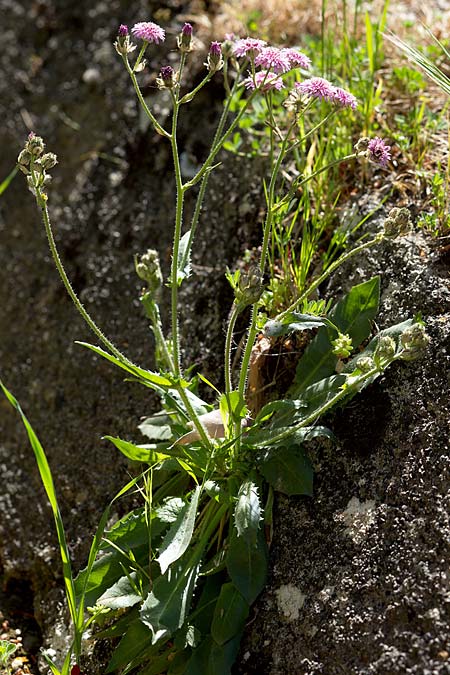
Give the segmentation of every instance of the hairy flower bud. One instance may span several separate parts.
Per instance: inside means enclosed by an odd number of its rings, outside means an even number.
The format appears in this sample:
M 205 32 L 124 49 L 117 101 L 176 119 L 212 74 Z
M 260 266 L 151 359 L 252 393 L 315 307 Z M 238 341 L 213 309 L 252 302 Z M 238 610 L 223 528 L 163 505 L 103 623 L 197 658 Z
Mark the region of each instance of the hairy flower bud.
M 237 288 L 235 290 L 236 303 L 244 307 L 255 303 L 260 299 L 264 289 L 262 275 L 258 266 L 251 266 L 247 271 L 242 273 L 240 276 Z
M 366 356 L 367 357 L 361 357 L 356 361 L 356 365 L 359 370 L 363 373 L 367 373 L 368 372 L 374 368 L 375 364 L 374 360 L 370 357 Z
M 25 145 L 25 150 L 27 150 L 34 159 L 41 156 L 44 150 L 45 146 L 43 139 L 39 136 L 35 135 L 34 132 L 31 132 L 28 137 L 28 139 Z
M 30 152 L 26 149 L 24 148 L 19 154 L 17 161 L 19 165 L 24 166 L 28 166 L 31 160 L 31 156 Z
M 333 345 L 333 354 L 341 359 L 346 358 L 350 355 L 353 349 L 352 340 L 350 336 L 346 334 L 339 333 L 337 338 L 330 343 Z
M 224 63 L 222 55 L 221 43 L 215 41 L 211 43 L 208 55 L 206 64 L 205 64 L 210 72 L 213 73 L 217 72 L 222 69 Z
M 193 26 L 189 23 L 185 23 L 182 28 L 181 32 L 177 39 L 177 45 L 180 51 L 186 53 L 190 52 L 193 48 L 192 44 Z
M 419 358 L 430 342 L 430 337 L 426 334 L 424 325 L 420 323 L 415 323 L 403 332 L 400 339 L 404 350 L 401 352 L 400 357 L 405 360 L 413 360 Z
M 139 258 L 135 255 L 135 267 L 137 275 L 143 280 L 147 282 L 150 291 L 156 293 L 161 286 L 163 280 L 159 260 L 159 256 L 156 250 L 148 249 L 146 253 Z
M 163 66 L 160 71 L 160 75 L 157 79 L 156 82 L 159 89 L 173 89 L 177 83 L 177 75 L 172 67 L 169 65 L 167 66 Z
M 114 43 L 115 49 L 121 56 L 125 56 L 130 53 L 134 51 L 136 47 L 130 40 L 128 26 L 124 24 L 121 24 L 118 29 L 117 39 Z
M 56 154 L 52 153 L 46 153 L 41 157 L 40 161 L 41 165 L 44 170 L 48 170 L 52 168 L 58 163 Z
M 397 349 L 396 344 L 393 338 L 386 335 L 384 335 L 379 337 L 376 348 L 374 354 L 374 358 L 378 366 L 381 361 L 391 360 L 395 354 Z
M 401 236 L 403 236 L 408 233 L 412 226 L 409 209 L 405 208 L 400 208 L 394 207 L 389 213 L 384 223 L 384 236 L 390 238 L 395 238 Z

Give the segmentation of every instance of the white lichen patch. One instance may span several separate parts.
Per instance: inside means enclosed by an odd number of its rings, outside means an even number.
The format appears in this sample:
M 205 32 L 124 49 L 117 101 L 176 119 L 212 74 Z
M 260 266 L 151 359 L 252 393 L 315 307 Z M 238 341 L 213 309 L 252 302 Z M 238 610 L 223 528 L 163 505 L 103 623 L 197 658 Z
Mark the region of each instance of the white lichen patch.
M 292 621 L 298 619 L 300 609 L 303 607 L 306 597 L 299 588 L 291 584 L 280 586 L 275 592 L 278 610 L 287 620 Z
M 366 537 L 369 530 L 375 519 L 376 511 L 376 501 L 370 500 L 360 502 L 357 497 L 352 497 L 348 503 L 345 510 L 335 515 L 335 519 L 344 523 L 346 527 L 346 532 L 356 544 L 361 543 Z

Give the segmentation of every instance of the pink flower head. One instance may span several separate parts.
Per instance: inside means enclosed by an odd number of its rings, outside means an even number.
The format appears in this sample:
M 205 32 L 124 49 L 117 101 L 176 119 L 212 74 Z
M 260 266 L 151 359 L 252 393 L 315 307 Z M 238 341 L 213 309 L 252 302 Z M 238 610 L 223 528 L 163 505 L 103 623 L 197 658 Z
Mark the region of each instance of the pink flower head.
M 127 36 L 128 34 L 128 26 L 123 24 L 122 23 L 119 27 L 118 32 L 118 36 L 123 38 Z
M 290 61 L 287 55 L 282 53 L 283 51 L 275 47 L 268 46 L 270 47 L 263 47 L 259 54 L 255 57 L 255 66 L 259 66 L 263 69 L 267 70 L 271 69 L 277 74 L 281 74 L 287 72 L 291 69 Z
M 284 56 L 286 56 L 290 64 L 290 68 L 299 67 L 305 69 L 309 69 L 311 65 L 311 60 L 305 55 L 301 52 L 294 48 L 285 48 L 281 50 L 281 51 Z
M 242 57 L 247 57 L 250 59 L 254 59 L 256 55 L 260 53 L 267 43 L 263 40 L 248 37 L 244 39 L 239 39 L 235 44 L 233 50 L 234 55 L 239 58 Z
M 267 91 L 271 89 L 281 90 L 284 86 L 282 79 L 274 72 L 261 71 L 256 73 L 254 80 L 252 75 L 244 80 L 244 85 L 246 89 L 253 90 L 260 87 L 262 91 Z
M 376 163 L 380 164 L 382 167 L 386 166 L 388 162 L 391 158 L 391 147 L 385 143 L 383 139 L 379 137 L 375 137 L 370 140 L 367 147 L 368 151 L 368 155 L 369 159 Z
M 296 83 L 295 86 L 301 93 L 310 97 L 330 101 L 335 100 L 335 87 L 326 79 L 319 77 L 314 77 L 300 83 Z
M 164 41 L 165 37 L 165 31 L 161 27 L 156 24 L 152 22 L 140 22 L 135 24 L 131 30 L 134 37 L 150 42 L 158 44 Z
M 354 110 L 357 106 L 357 99 L 349 92 L 339 87 L 335 87 L 334 98 L 335 102 L 342 108 L 348 107 Z
M 221 43 L 217 41 L 213 41 L 210 45 L 209 52 L 210 55 L 215 58 L 220 58 L 222 54 Z

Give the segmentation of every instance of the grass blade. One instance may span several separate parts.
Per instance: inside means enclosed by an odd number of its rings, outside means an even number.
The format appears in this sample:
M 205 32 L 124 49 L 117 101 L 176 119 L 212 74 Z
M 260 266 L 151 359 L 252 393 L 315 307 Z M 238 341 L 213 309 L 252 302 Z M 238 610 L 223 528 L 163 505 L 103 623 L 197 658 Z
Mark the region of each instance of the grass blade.
M 6 190 L 18 172 L 18 167 L 16 166 L 0 184 L 0 195 L 2 195 Z

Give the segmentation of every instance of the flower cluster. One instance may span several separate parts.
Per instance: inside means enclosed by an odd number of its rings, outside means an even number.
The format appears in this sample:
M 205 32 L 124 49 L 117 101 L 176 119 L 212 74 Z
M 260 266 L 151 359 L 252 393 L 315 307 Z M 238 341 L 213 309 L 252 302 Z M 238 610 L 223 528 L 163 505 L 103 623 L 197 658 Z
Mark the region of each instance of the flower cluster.
M 19 169 L 27 176 L 27 181 L 30 191 L 36 196 L 37 190 L 48 185 L 52 181 L 51 177 L 47 172 L 57 164 L 57 156 L 53 153 L 44 153 L 45 145 L 43 139 L 35 134 L 34 132 L 30 132 L 24 148 L 20 153 L 17 160 Z
M 352 94 L 341 88 L 335 86 L 330 82 L 324 78 L 320 77 L 314 77 L 299 83 L 295 83 L 295 88 L 303 95 L 309 98 L 322 100 L 334 103 L 340 107 L 348 107 L 355 110 L 357 106 L 357 100 Z
M 271 89 L 281 90 L 284 86 L 282 79 L 274 72 L 266 71 L 261 71 L 256 73 L 254 77 L 250 76 L 244 80 L 244 85 L 246 89 L 253 90 L 257 88 L 263 91 L 267 91 Z
M 135 24 L 131 30 L 132 35 L 136 38 L 141 39 L 147 42 L 159 44 L 165 40 L 165 31 L 158 25 L 152 22 L 140 22 Z

